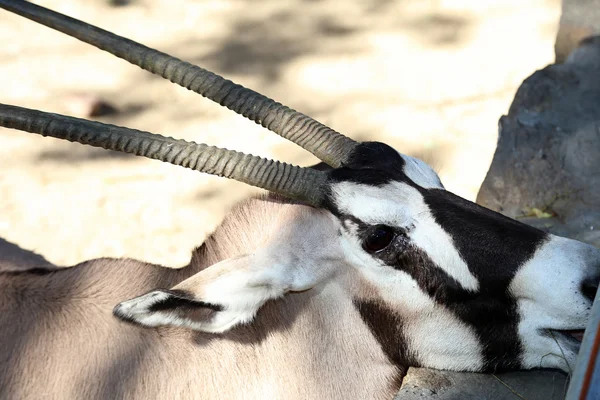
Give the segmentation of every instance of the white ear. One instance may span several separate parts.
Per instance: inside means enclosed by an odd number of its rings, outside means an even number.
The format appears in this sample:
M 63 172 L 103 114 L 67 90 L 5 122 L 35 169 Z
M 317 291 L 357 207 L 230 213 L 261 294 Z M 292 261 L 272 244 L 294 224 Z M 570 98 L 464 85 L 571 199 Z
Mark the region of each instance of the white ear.
M 200 331 L 218 333 L 226 331 L 236 325 L 251 321 L 261 306 L 269 300 L 278 298 L 291 291 L 303 291 L 311 288 L 324 278 L 327 268 L 320 264 L 316 274 L 298 264 L 292 265 L 288 262 L 277 262 L 264 254 L 256 254 L 223 261 L 208 268 L 168 290 L 158 289 L 136 298 L 123 302 L 116 306 L 113 312 L 115 316 L 127 322 L 152 327 L 167 325 L 185 327 Z M 294 258 L 283 257 L 283 259 L 294 260 Z

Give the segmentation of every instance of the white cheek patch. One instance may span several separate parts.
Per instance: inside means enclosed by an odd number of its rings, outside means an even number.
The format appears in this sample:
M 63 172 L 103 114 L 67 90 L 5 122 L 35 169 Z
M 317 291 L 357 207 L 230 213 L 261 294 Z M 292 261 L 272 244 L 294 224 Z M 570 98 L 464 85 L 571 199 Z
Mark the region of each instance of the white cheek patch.
M 473 328 L 460 320 L 453 313 L 437 303 L 423 292 L 413 278 L 406 273 L 388 268 L 371 268 L 362 269 L 366 278 L 376 286 L 380 295 L 386 304 L 397 311 L 403 322 L 402 331 L 407 341 L 407 346 L 411 354 L 420 365 L 433 368 L 463 371 L 481 371 L 484 366 L 484 359 L 482 353 L 482 347 Z
M 403 170 L 407 177 L 411 179 L 416 184 L 424 188 L 432 188 L 445 189 L 437 173 L 428 165 L 424 161 L 400 153 L 401 157 L 404 159 L 405 163 Z
M 460 255 L 451 238 L 434 219 L 421 194 L 414 188 L 405 183 L 395 182 L 380 186 L 372 186 L 348 182 L 342 182 L 332 186 L 332 192 L 339 209 L 370 225 L 381 224 L 407 228 L 408 235 L 414 245 L 426 253 L 435 264 L 453 278 L 466 290 L 476 292 L 479 288 L 479 283 L 476 277 L 469 270 L 467 265 Z
M 566 369 L 565 360 L 572 366 L 576 356 L 576 352 L 565 343 L 561 343 L 560 337 L 548 337 L 544 331 L 548 329 L 573 330 L 585 328 L 589 312 L 589 301 L 581 294 L 580 285 L 584 278 L 589 274 L 590 260 L 598 251 L 587 244 L 560 237 L 553 236 L 535 252 L 532 258 L 519 268 L 509 288 L 511 294 L 516 298 L 520 320 L 518 330 L 524 349 L 522 360 L 525 367 L 552 367 Z
M 544 328 L 549 321 L 545 319 L 543 315 L 539 315 L 540 310 L 538 305 L 528 300 L 520 300 L 518 303 L 518 308 L 521 321 L 518 328 L 518 332 L 523 348 L 523 353 L 521 356 L 521 361 L 522 367 L 526 369 L 535 368 L 556 368 L 571 372 L 574 367 L 578 350 L 570 343 L 565 342 L 561 334 L 546 332 Z

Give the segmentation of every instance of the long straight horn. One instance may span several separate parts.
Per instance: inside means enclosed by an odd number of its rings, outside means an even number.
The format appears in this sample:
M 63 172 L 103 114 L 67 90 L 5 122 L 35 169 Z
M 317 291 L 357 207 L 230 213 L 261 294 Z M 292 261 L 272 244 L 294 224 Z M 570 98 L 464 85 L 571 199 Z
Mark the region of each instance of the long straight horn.
M 336 168 L 344 164 L 357 143 L 351 139 L 337 132 L 315 120 L 254 91 L 232 82 L 211 72 L 178 59 L 169 55 L 75 19 L 25 1 L 17 0 L 0 0 L 0 7 L 57 30 L 90 44 L 197 93 L 234 111 L 308 150 L 321 160 Z
M 234 151 L 196 143 L 127 128 L 55 114 L 8 105 L 0 104 L 0 126 L 21 130 L 103 148 L 155 159 L 207 173 L 233 179 L 306 202 L 317 207 L 322 206 L 327 178 L 325 172 L 300 167 Z

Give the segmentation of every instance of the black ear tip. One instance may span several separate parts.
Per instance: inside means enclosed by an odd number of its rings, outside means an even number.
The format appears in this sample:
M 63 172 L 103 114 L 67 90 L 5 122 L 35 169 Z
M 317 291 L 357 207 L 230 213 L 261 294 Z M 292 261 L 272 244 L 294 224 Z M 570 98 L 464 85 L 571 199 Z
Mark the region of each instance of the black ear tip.
M 118 304 L 113 308 L 112 313 L 115 316 L 121 318 L 123 315 L 123 308 L 121 303 L 119 304 Z

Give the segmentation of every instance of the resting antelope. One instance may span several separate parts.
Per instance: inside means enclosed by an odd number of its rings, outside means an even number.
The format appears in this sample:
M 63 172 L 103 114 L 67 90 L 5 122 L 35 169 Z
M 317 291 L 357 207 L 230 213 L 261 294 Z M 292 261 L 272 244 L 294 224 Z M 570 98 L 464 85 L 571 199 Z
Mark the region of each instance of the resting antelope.
M 269 190 L 274 194 L 242 202 L 192 256 L 188 266 L 178 271 L 127 259 L 100 259 L 61 269 L 45 266 L 16 268 L 0 265 L 0 397 L 13 399 L 64 398 L 172 398 L 341 399 L 392 398 L 409 365 L 461 371 L 490 371 L 544 367 L 567 370 L 574 361 L 600 276 L 600 249 L 542 232 L 446 192 L 434 170 L 421 161 L 402 154 L 382 143 L 358 143 L 293 110 L 202 69 L 110 33 L 23 1 L 0 0 L 0 6 L 94 45 L 224 105 L 309 150 L 325 163 L 317 168 L 301 168 L 240 153 L 114 126 L 0 104 L 0 125 L 156 159 L 237 180 Z

